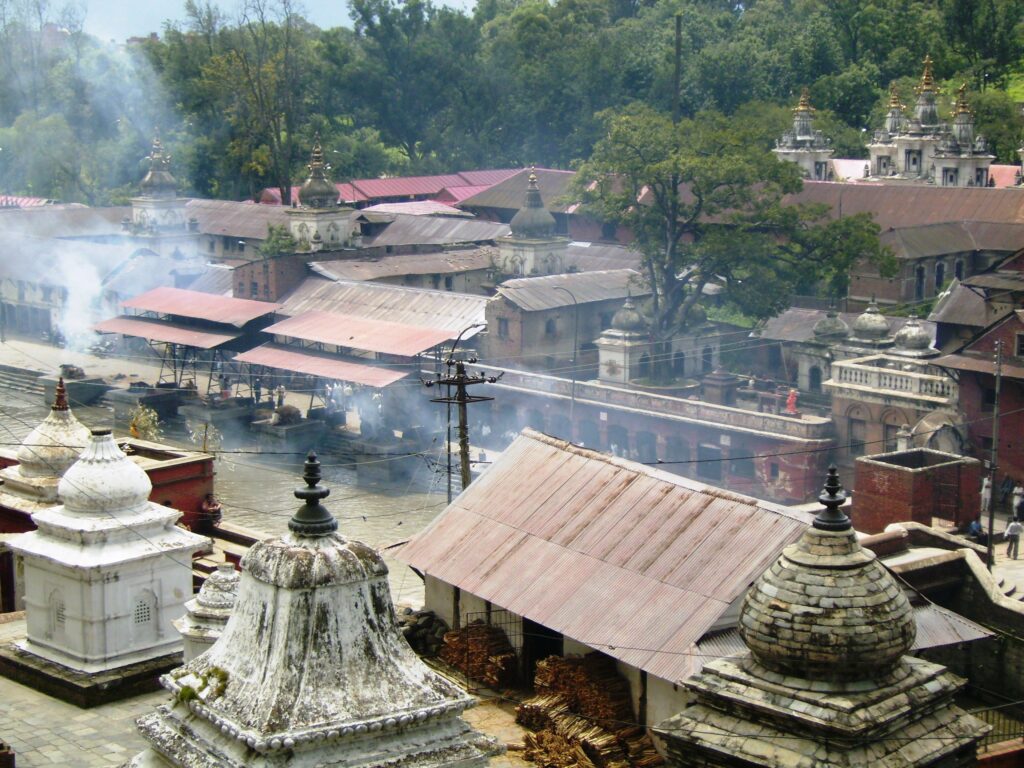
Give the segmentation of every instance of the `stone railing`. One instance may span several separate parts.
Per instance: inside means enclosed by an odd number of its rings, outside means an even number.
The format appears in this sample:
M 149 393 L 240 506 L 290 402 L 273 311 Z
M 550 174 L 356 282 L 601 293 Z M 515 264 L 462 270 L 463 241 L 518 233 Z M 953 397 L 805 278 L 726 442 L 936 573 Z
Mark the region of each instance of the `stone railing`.
M 789 416 L 657 394 L 589 381 L 575 383 L 576 402 L 633 409 L 719 425 L 723 427 L 766 432 L 800 439 L 823 440 L 833 437 L 831 419 L 813 415 Z M 521 391 L 571 398 L 573 385 L 570 380 L 541 374 L 484 366 L 488 375 L 503 374 L 497 385 Z
M 832 380 L 825 385 L 835 393 L 845 387 L 853 387 L 859 390 L 871 390 L 881 395 L 913 397 L 921 397 L 955 403 L 958 397 L 958 388 L 956 383 L 927 364 L 899 361 L 900 365 L 909 366 L 910 370 L 887 367 L 880 364 L 883 360 L 890 362 L 891 358 L 869 357 L 832 363 Z

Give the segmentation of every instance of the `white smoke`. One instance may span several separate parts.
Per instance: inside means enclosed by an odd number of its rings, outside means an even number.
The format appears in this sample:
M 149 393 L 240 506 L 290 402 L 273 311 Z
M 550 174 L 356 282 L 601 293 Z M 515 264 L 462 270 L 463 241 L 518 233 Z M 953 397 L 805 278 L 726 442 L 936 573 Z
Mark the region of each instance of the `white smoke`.
M 66 298 L 61 309 L 57 325 L 64 338 L 68 348 L 77 351 L 86 351 L 95 341 L 97 337 L 92 327 L 101 311 L 102 281 L 96 266 L 84 259 L 63 259 L 61 281 L 66 294 Z

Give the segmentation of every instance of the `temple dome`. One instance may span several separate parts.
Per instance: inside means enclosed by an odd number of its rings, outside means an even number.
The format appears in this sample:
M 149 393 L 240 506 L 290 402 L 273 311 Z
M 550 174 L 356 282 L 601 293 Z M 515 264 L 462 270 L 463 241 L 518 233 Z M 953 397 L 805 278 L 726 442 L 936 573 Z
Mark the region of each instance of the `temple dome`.
M 81 456 L 65 473 L 58 486 L 58 494 L 63 500 L 66 511 L 73 513 L 108 516 L 113 513 L 138 511 L 146 505 L 152 489 L 152 484 L 145 472 L 125 454 L 115 441 L 109 429 L 93 430 L 90 442 Z
M 627 297 L 626 301 L 623 306 L 616 312 L 612 319 L 611 326 L 613 329 L 626 332 L 645 332 L 647 328 L 646 324 L 641 314 L 636 309 L 631 297 Z
M 762 575 L 748 591 L 741 610 L 739 631 L 755 660 L 763 667 L 779 674 L 811 680 L 847 682 L 881 678 L 893 671 L 915 641 L 916 625 L 911 607 L 901 587 L 870 551 L 861 548 L 848 517 L 839 509 L 845 499 L 833 466 L 821 499 L 827 506 L 797 543 L 786 548 L 771 568 Z
M 822 318 L 816 322 L 813 328 L 813 335 L 821 337 L 845 337 L 849 335 L 850 329 L 846 322 L 841 319 L 835 311 L 829 310 L 826 317 Z
M 150 197 L 175 197 L 177 183 L 170 171 L 171 156 L 165 153 L 159 135 L 153 139 L 151 152 L 148 158 L 150 165 L 146 174 L 140 183 L 140 188 L 143 194 Z
M 197 605 L 208 610 L 229 612 L 236 602 L 240 575 L 231 562 L 219 564 L 217 569 L 206 578 L 196 597 Z
M 64 383 L 62 377 L 57 384 L 55 400 L 47 417 L 25 437 L 16 455 L 21 475 L 27 477 L 59 477 L 76 461 L 89 442 L 91 433 L 72 413 L 68 405 Z
M 931 338 L 927 331 L 924 329 L 916 317 L 912 317 L 895 335 L 895 346 L 907 350 L 927 350 L 931 345 Z
M 876 303 L 873 300 L 863 313 L 857 317 L 853 324 L 853 334 L 855 338 L 870 340 L 880 340 L 889 334 L 890 327 L 888 321 L 880 312 Z
M 513 217 L 510 223 L 511 232 L 513 236 L 522 238 L 537 239 L 549 238 L 554 235 L 555 227 L 555 219 L 544 205 L 539 188 L 536 174 L 532 170 L 529 176 L 528 188 L 524 204 Z
M 305 207 L 322 209 L 335 207 L 339 197 L 338 189 L 327 177 L 327 166 L 324 160 L 319 137 L 317 135 L 312 149 L 310 161 L 308 165 L 309 175 L 298 191 L 299 202 Z

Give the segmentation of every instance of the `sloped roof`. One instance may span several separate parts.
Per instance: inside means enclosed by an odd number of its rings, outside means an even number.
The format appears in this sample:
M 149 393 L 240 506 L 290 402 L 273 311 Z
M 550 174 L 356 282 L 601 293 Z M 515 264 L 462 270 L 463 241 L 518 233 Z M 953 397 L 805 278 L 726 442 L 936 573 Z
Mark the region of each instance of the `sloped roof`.
M 546 310 L 573 305 L 572 294 L 578 304 L 626 298 L 629 294 L 642 295 L 648 292 L 637 282 L 641 274 L 631 269 L 616 269 L 521 278 L 504 281 L 497 288 L 497 293 L 525 311 Z
M 192 199 L 186 204 L 187 217 L 198 219 L 200 232 L 207 234 L 260 240 L 267 238 L 268 225 L 286 226 L 288 222 L 287 209 L 279 206 L 255 205 L 240 202 L 221 200 Z
M 274 312 L 281 305 L 273 303 L 236 298 L 170 287 L 159 287 L 125 301 L 123 306 L 133 309 L 161 314 L 199 319 L 211 322 L 240 326 L 257 318 Z
M 92 329 L 100 333 L 115 333 L 155 341 L 182 345 L 203 349 L 212 349 L 238 338 L 241 334 L 233 333 L 216 332 L 161 320 L 128 316 L 119 316 L 95 324 Z
M 578 271 L 590 271 L 616 269 L 640 269 L 642 258 L 640 253 L 623 245 L 607 243 L 569 242 L 566 252 L 566 262 L 577 267 Z
M 969 253 L 979 251 L 1000 251 L 1012 253 L 1024 246 L 1024 227 L 1017 224 L 996 223 L 977 221 L 952 221 L 890 230 L 881 234 L 881 244 L 891 247 L 898 258 L 912 259 L 958 253 Z
M 493 208 L 514 211 L 522 207 L 526 194 L 530 169 L 524 169 L 502 181 L 473 196 L 462 201 L 461 205 L 465 208 Z M 565 212 L 568 206 L 558 200 L 567 193 L 576 172 L 538 168 L 535 172 L 537 176 L 540 191 L 547 209 L 554 212 Z
M 315 310 L 386 320 L 420 327 L 442 329 L 457 333 L 471 325 L 484 322 L 484 311 L 488 298 L 483 296 L 389 285 L 380 283 L 325 279 L 311 276 L 307 278 L 283 299 L 279 315 L 292 316 Z
M 970 326 L 981 328 L 990 322 L 988 306 L 984 298 L 975 291 L 963 285 L 956 278 L 938 298 L 928 318 L 931 322 Z
M 766 320 L 763 325 L 752 334 L 760 338 L 778 341 L 795 342 L 806 342 L 814 337 L 813 328 L 818 321 L 826 317 L 828 311 L 822 309 L 790 308 L 777 315 Z M 894 334 L 909 321 L 909 317 L 886 316 L 890 329 L 890 335 Z M 936 329 L 935 323 L 928 320 L 919 320 L 923 329 L 928 332 L 934 344 Z M 860 313 L 836 313 L 850 328 Z
M 454 336 L 454 332 L 408 325 L 381 319 L 369 319 L 352 315 L 337 314 L 319 311 L 311 311 L 274 324 L 264 329 L 265 333 L 327 344 L 352 349 L 404 356 L 415 356 L 445 342 Z
M 405 254 L 382 256 L 378 258 L 348 259 L 309 263 L 310 268 L 319 275 L 336 280 L 341 279 L 363 281 L 408 275 L 445 274 L 482 270 L 490 267 L 496 251 L 495 247 L 485 246 L 478 248 L 439 251 L 432 253 Z
M 666 680 L 678 682 L 695 671 L 695 644 L 787 545 L 797 540 L 810 522 L 810 516 L 630 462 L 590 451 L 526 429 L 480 479 L 468 487 L 445 511 L 397 552 L 397 557 L 414 568 Z
M 420 245 L 445 245 L 465 243 L 486 243 L 508 234 L 509 230 L 508 225 L 489 221 L 433 216 L 423 216 L 403 214 L 384 214 L 376 211 L 376 215 L 394 216 L 391 222 L 380 232 L 363 238 L 363 247 Z
M 233 295 L 233 281 L 232 268 L 223 264 L 207 264 L 200 275 L 187 285 L 188 290 L 227 296 Z
M 367 364 L 363 361 L 331 355 L 329 354 L 268 343 L 235 356 L 234 360 L 252 365 L 258 365 L 357 384 L 374 387 L 384 387 L 408 375 L 406 371 Z
M 402 202 L 380 203 L 363 208 L 362 213 L 371 212 L 402 214 L 421 216 L 445 216 L 465 218 L 473 217 L 470 213 L 440 202 L 429 200 Z

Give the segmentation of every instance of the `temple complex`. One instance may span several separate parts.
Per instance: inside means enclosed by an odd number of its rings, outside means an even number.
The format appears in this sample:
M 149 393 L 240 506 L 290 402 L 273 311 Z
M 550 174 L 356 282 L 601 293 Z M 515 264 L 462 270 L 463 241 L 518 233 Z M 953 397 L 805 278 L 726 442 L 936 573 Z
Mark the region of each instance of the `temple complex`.
M 181 640 L 171 625 L 192 591 L 191 557 L 194 552 L 208 545 L 208 540 L 174 525 L 182 512 L 148 501 L 152 485 L 145 472 L 122 451 L 108 430 L 94 430 L 90 442 L 78 460 L 65 471 L 56 488 L 63 503 L 36 511 L 32 518 L 38 529 L 11 539 L 10 548 L 23 559 L 27 637 L 19 646 L 28 665 L 33 657 L 44 660 L 57 668 L 87 674 L 110 672 L 181 651 Z M 68 457 L 54 456 L 56 462 Z
M 150 746 L 128 763 L 133 768 L 230 768 L 276 766 L 399 766 L 409 768 L 444 765 L 459 768 L 485 765 L 493 743 L 471 729 L 459 715 L 474 702 L 465 692 L 421 663 L 397 628 L 384 561 L 374 549 L 337 533 L 337 521 L 321 503 L 330 491 L 320 486 L 320 464 L 312 453 L 305 464 L 305 486 L 294 493 L 305 502 L 289 522 L 289 534 L 255 544 L 243 559 L 237 602 L 222 636 L 208 651 L 160 679 L 174 699 L 138 721 L 139 729 Z
M 824 507 L 797 543 L 790 545 L 748 591 L 741 610 L 739 630 L 748 651 L 707 663 L 701 672 L 683 683 L 697 700 L 656 728 L 666 743 L 670 765 L 691 768 L 770 766 L 940 766 L 954 768 L 976 764 L 977 742 L 990 728 L 952 703 L 965 682 L 941 666 L 905 655 L 914 643 L 916 630 L 912 609 L 900 585 L 871 552 L 862 548 L 842 507 L 846 497 L 833 466 L 820 499 Z
M 565 260 L 569 239 L 556 234 L 556 221 L 544 203 L 535 171 L 531 169 L 528 179 L 528 186 L 523 204 L 510 221 L 510 234 L 497 238 L 498 252 L 495 262 L 502 274 L 518 276 L 557 274 L 565 272 Z

